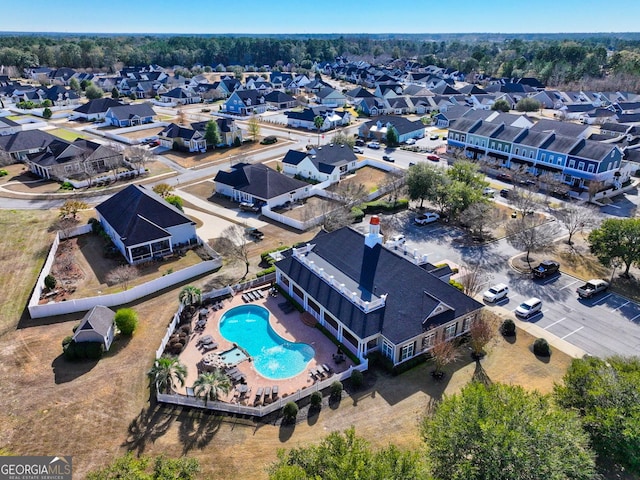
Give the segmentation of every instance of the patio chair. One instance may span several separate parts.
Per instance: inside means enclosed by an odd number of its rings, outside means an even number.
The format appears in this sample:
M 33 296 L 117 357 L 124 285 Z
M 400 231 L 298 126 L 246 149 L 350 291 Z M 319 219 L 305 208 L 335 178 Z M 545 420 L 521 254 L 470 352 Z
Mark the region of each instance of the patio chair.
M 255 301 L 259 299 L 259 298 L 256 292 L 254 291 L 252 291 L 247 293 L 251 294 L 250 295 L 253 301 Z
M 208 352 L 218 348 L 218 344 L 215 342 L 211 343 L 203 344 L 201 348 L 203 352 Z
M 256 404 L 256 405 L 261 401 L 263 393 L 263 388 L 261 387 L 259 387 L 255 395 L 254 404 Z
M 309 373 L 309 377 L 314 381 L 318 380 L 317 376 L 316 375 L 314 370 L 310 370 Z
M 258 296 L 260 299 L 264 298 L 264 297 L 261 291 L 260 290 L 256 290 L 255 292 Z
M 213 341 L 213 337 L 210 335 L 207 335 L 203 336 L 197 340 L 196 345 L 199 346 L 203 344 L 212 342 Z
M 324 376 L 324 371 L 320 368 L 316 368 L 315 370 L 316 376 L 320 379 L 322 379 Z
M 250 301 L 250 299 L 246 293 L 244 294 L 242 294 L 242 299 L 245 303 L 249 303 Z
M 328 374 L 326 375 L 331 375 L 333 372 L 333 370 L 326 364 L 322 364 L 322 365 L 323 370 Z
M 272 387 L 272 394 L 273 398 L 277 398 L 278 396 L 278 388 L 280 388 L 276 385 Z

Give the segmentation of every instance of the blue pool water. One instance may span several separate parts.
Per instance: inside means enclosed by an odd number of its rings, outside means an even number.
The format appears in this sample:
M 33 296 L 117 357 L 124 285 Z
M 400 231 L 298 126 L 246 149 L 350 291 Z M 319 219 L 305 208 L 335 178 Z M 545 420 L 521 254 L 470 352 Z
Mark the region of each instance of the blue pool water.
M 292 377 L 302 372 L 316 353 L 310 345 L 302 343 L 291 343 L 279 336 L 271 327 L 269 323 L 269 311 L 260 305 L 242 305 L 229 310 L 221 317 L 219 326 L 221 335 L 229 341 L 234 342 L 248 352 L 251 357 L 255 368 L 262 376 L 272 379 L 282 379 Z

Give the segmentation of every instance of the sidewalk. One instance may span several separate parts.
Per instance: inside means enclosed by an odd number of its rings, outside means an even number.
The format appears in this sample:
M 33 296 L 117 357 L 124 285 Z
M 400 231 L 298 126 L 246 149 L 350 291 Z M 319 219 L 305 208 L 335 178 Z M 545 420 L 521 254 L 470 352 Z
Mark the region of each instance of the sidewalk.
M 545 338 L 551 347 L 561 351 L 569 356 L 576 358 L 581 358 L 588 355 L 584 350 L 552 334 L 536 324 L 518 319 L 511 311 L 503 307 L 497 306 L 491 306 L 485 304 L 485 308 L 496 314 L 502 320 L 509 318 L 513 320 L 518 328 L 527 332 L 536 338 Z M 482 302 L 481 295 L 475 299 Z

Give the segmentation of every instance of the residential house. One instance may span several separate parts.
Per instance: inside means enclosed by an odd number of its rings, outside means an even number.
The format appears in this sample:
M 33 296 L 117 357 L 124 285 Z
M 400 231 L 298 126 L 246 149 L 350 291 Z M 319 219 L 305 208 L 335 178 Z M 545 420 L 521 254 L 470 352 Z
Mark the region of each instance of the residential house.
M 370 116 L 374 116 L 385 115 L 389 112 L 389 108 L 390 108 L 386 99 L 376 97 L 358 98 L 354 103 L 354 105 L 359 112 L 365 115 Z
M 104 98 L 94 99 L 74 109 L 70 118 L 74 120 L 82 119 L 87 121 L 104 120 L 107 110 L 111 107 L 115 107 L 123 105 L 122 103 L 115 99 L 107 97 Z
M 450 340 L 469 332 L 472 323 L 482 309 L 481 304 L 441 279 L 435 272 L 437 268 L 427 262 L 426 255 L 418 256 L 405 249 L 390 249 L 383 246 L 383 237 L 380 233 L 380 219 L 375 215 L 370 222 L 368 234 L 364 235 L 346 226 L 330 233 L 321 232 L 306 245 L 281 252 L 280 260 L 276 261 L 276 283 L 297 302 L 354 355 L 363 360 L 373 352 L 379 352 L 390 360 L 394 366 L 424 354 L 439 342 Z
M 282 161 L 283 165 L 283 171 L 285 174 L 307 178 L 321 182 L 329 180 L 333 183 L 337 182 L 345 175 L 357 169 L 357 158 L 354 152 L 348 146 L 332 144 L 327 144 L 313 149 L 308 152 L 302 152 L 294 150 L 289 150 Z
M 40 95 L 43 100 L 49 99 L 54 106 L 62 106 L 79 104 L 80 97 L 74 90 L 58 85 L 54 85 L 43 89 Z
M 382 116 L 374 120 L 365 123 L 360 126 L 358 132 L 361 137 L 366 138 L 373 138 L 379 141 L 386 141 L 388 129 L 393 129 L 396 134 L 398 143 L 403 143 L 412 138 L 416 139 L 423 138 L 425 133 L 425 128 L 421 121 L 411 121 L 404 117 L 392 116 Z
M 267 105 L 279 110 L 293 108 L 297 106 L 298 102 L 295 98 L 288 94 L 284 92 L 274 90 L 266 95 L 264 98 Z
M 102 173 L 106 173 L 124 165 L 124 157 L 122 152 L 114 149 L 110 146 L 101 144 L 84 139 L 78 138 L 74 141 L 70 142 L 57 138 L 40 151 L 27 154 L 24 162 L 31 172 L 43 178 L 64 181 L 70 179 L 81 179 L 90 178 Z
M 99 305 L 94 307 L 87 312 L 74 332 L 73 339 L 76 343 L 89 342 L 101 343 L 104 351 L 108 351 L 114 339 L 115 331 L 115 313 L 110 308 Z
M 175 207 L 151 190 L 139 185 L 132 184 L 125 188 L 97 206 L 98 219 L 118 250 L 122 253 L 128 263 L 134 264 L 158 258 L 172 254 L 176 249 L 186 245 L 193 245 L 199 243 L 195 228 L 195 223 Z
M 318 91 L 316 95 L 318 103 L 325 106 L 330 107 L 340 107 L 344 106 L 347 102 L 347 97 L 339 91 L 334 89 L 330 87 L 325 87 Z
M 105 121 L 110 124 L 119 127 L 129 127 L 153 122 L 156 115 L 155 112 L 149 103 L 140 103 L 138 104 L 131 104 L 111 107 L 110 106 L 105 114 Z
M 160 101 L 164 103 L 173 103 L 181 105 L 200 103 L 202 99 L 198 93 L 189 87 L 176 87 L 164 93 L 160 94 Z
M 189 152 L 206 152 L 207 143 L 203 133 L 192 128 L 183 127 L 172 122 L 164 128 L 158 135 L 158 140 L 163 147 L 176 150 L 185 150 Z
M 246 202 L 256 204 L 266 204 L 270 209 L 290 202 L 306 198 L 309 194 L 309 184 L 305 182 L 292 178 L 262 164 L 253 164 L 239 163 L 232 166 L 228 171 L 220 170 L 214 179 L 216 193 L 226 196 L 237 202 Z
M 338 112 L 331 108 L 323 107 L 305 107 L 302 112 L 294 111 L 285 112 L 287 119 L 287 126 L 295 128 L 305 128 L 311 130 L 317 130 L 315 123 L 315 118 L 320 117 L 324 120 L 319 130 L 324 131 L 341 126 L 348 125 L 351 119 L 351 114 L 347 111 Z
M 223 110 L 227 113 L 245 116 L 248 115 L 264 113 L 266 109 L 265 97 L 255 90 L 237 90 L 230 94 L 230 95 L 223 105 Z
M 221 142 L 217 146 L 231 146 L 237 143 L 242 143 L 243 137 L 242 130 L 240 129 L 232 118 L 224 118 L 218 117 L 213 119 L 217 124 L 221 139 Z M 204 121 L 202 122 L 195 122 L 191 124 L 192 128 L 199 131 L 204 136 L 206 133 L 206 128 L 208 121 Z
M 43 151 L 48 145 L 55 141 L 59 141 L 61 139 L 47 132 L 39 130 L 24 130 L 8 135 L 4 135 L 0 136 L 0 149 L 9 154 L 15 161 L 26 161 L 27 155 Z
M 22 126 L 16 122 L 5 117 L 0 117 L 0 136 L 8 135 L 12 135 L 22 130 Z

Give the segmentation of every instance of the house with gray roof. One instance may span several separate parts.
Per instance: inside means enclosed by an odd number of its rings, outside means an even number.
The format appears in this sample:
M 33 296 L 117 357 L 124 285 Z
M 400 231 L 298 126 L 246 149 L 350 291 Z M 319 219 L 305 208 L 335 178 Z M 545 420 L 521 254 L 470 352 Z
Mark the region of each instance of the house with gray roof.
M 341 126 L 348 125 L 351 120 L 351 114 L 347 111 L 337 111 L 332 108 L 324 106 L 318 106 L 316 107 L 306 107 L 301 111 L 291 111 L 285 112 L 287 119 L 287 126 L 295 128 L 305 128 L 309 130 L 317 130 L 315 123 L 315 118 L 320 117 L 324 120 L 319 131 L 324 131 Z
M 227 113 L 240 115 L 244 116 L 248 115 L 264 113 L 266 110 L 265 98 L 263 94 L 255 90 L 237 90 L 232 92 L 228 98 L 222 106 L 223 110 Z
M 339 91 L 331 87 L 324 87 L 318 91 L 316 95 L 318 103 L 328 107 L 340 107 L 344 106 L 347 102 L 347 97 Z
M 200 103 L 202 99 L 198 92 L 194 91 L 191 87 L 179 86 L 168 91 L 160 94 L 160 101 L 166 103 L 173 103 L 181 105 Z
M 96 207 L 98 218 L 105 231 L 129 264 L 135 264 L 170 255 L 178 248 L 199 243 L 195 228 L 195 223 L 177 208 L 149 189 L 139 185 L 132 184 L 109 198 Z
M 158 133 L 158 140 L 161 146 L 170 149 L 181 150 L 185 150 L 189 152 L 206 152 L 207 143 L 204 134 L 195 129 L 182 126 L 172 123 L 165 127 L 162 131 Z
M 11 135 L 16 133 L 22 130 L 22 126 L 16 122 L 5 117 L 0 117 L 0 136 L 5 135 Z
M 427 255 L 418 255 L 404 248 L 391 249 L 384 246 L 379 217 L 375 216 L 370 220 L 369 231 L 365 236 L 347 226 L 331 233 L 321 232 L 306 245 L 281 252 L 280 259 L 275 262 L 277 284 L 282 288 L 354 355 L 363 360 L 372 352 L 379 352 L 397 365 L 428 352 L 436 343 L 453 339 L 468 332 L 472 323 L 482 310 L 482 304 L 452 286 L 435 273 L 437 269 L 427 261 Z
M 262 164 L 255 164 L 239 163 L 234 165 L 228 170 L 220 170 L 214 179 L 216 193 L 226 196 L 235 201 L 266 205 L 270 208 L 276 207 L 292 201 L 300 200 L 309 196 L 309 184 L 281 173 Z
M 289 150 L 282 161 L 283 165 L 283 172 L 288 175 L 294 176 L 298 176 L 322 182 L 329 180 L 333 183 L 338 182 L 341 177 L 357 169 L 357 158 L 352 149 L 344 145 L 329 144 L 317 147 L 308 152 L 302 152 L 294 150 Z
M 113 341 L 115 333 L 115 314 L 110 308 L 99 305 L 94 307 L 85 314 L 73 335 L 73 339 L 76 343 L 89 342 L 94 342 L 101 343 L 103 347 L 103 351 L 108 351 Z
M 88 102 L 75 108 L 70 118 L 75 120 L 78 119 L 83 119 L 88 121 L 99 120 L 104 118 L 108 109 L 111 107 L 115 107 L 123 105 L 122 103 L 115 99 L 107 97 L 95 99 Z
M 269 105 L 277 109 L 283 109 L 294 108 L 299 102 L 292 96 L 287 93 L 275 90 L 265 95 L 265 102 Z
M 425 128 L 421 121 L 411 121 L 404 117 L 386 115 L 365 123 L 359 127 L 359 135 L 364 138 L 373 138 L 379 141 L 385 141 L 388 129 L 394 129 L 399 143 L 403 143 L 412 138 L 418 139 L 424 137 L 425 132 Z
M 145 103 L 123 105 L 111 107 L 110 106 L 105 114 L 105 121 L 110 124 L 119 127 L 129 127 L 153 122 L 156 114 L 151 105 L 145 102 Z
M 238 126 L 233 118 L 217 117 L 213 119 L 217 124 L 221 140 L 217 146 L 231 146 L 237 143 L 241 144 L 243 140 L 243 135 L 242 131 Z M 200 132 L 204 136 L 206 133 L 206 129 L 208 121 L 203 121 L 201 122 L 195 122 L 191 124 L 191 128 Z
M 0 135 L 0 149 L 10 154 L 11 157 L 17 161 L 22 161 L 26 160 L 28 154 L 42 151 L 53 142 L 61 139 L 47 132 L 39 130 L 24 130 L 8 135 Z

